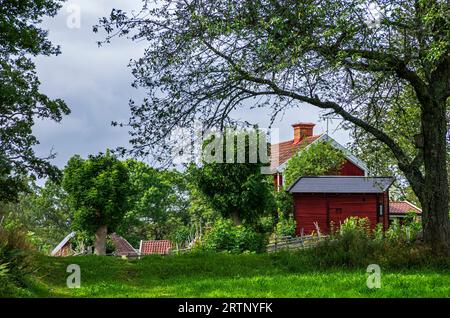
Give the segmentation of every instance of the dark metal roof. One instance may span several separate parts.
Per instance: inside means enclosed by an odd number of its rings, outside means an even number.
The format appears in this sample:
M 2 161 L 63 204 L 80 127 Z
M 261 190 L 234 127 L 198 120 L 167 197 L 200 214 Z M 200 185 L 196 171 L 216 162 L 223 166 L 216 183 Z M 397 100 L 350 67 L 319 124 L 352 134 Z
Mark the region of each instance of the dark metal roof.
M 301 177 L 285 191 L 292 193 L 380 193 L 385 192 L 392 184 L 395 178 L 391 177 L 374 177 L 352 176 L 304 176 L 306 177 Z

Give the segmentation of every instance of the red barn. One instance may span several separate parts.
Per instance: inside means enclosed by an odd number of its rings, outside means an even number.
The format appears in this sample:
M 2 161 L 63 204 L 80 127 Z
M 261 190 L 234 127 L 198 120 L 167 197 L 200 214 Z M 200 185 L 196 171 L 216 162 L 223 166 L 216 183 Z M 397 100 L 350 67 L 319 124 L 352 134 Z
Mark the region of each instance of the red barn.
M 395 180 L 391 177 L 372 177 L 350 176 L 310 176 L 306 177 L 301 177 L 286 190 L 293 194 L 294 204 L 294 214 L 297 225 L 296 230 L 297 236 L 301 233 L 308 234 L 316 230 L 315 223 L 319 226 L 321 233 L 329 233 L 332 225 L 338 226 L 347 218 L 351 216 L 368 218 L 373 229 L 380 222 L 385 230 L 389 225 L 389 188 Z
M 273 173 L 275 189 L 279 191 L 283 185 L 283 173 L 288 160 L 298 151 L 305 149 L 310 145 L 316 142 L 325 141 L 329 141 L 332 146 L 342 151 L 345 157 L 345 161 L 339 172 L 339 175 L 348 176 L 367 176 L 368 170 L 365 164 L 332 138 L 326 134 L 314 135 L 314 128 L 315 124 L 311 123 L 298 123 L 293 125 L 293 139 L 276 144 L 271 145 L 271 155 L 270 159 L 271 163 L 271 169 Z

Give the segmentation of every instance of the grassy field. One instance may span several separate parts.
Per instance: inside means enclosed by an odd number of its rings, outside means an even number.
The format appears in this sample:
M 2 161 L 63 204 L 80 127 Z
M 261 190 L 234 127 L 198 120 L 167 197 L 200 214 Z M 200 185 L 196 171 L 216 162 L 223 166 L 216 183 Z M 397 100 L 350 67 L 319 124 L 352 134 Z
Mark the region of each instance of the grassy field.
M 137 260 L 126 260 L 110 257 L 98 257 L 94 256 L 59 258 L 41 257 L 39 268 L 29 286 L 23 292 L 23 296 L 34 297 L 450 297 L 450 269 L 437 270 L 431 269 L 382 270 L 382 285 L 380 289 L 369 289 L 366 285 L 367 275 L 366 268 L 352 269 L 331 268 L 327 269 L 315 269 L 307 265 L 301 253 L 278 253 L 274 254 L 256 254 L 240 255 L 218 254 L 205 255 L 196 254 L 173 256 L 150 256 Z M 77 289 L 66 288 L 66 269 L 68 264 L 78 264 L 81 269 L 81 288 Z

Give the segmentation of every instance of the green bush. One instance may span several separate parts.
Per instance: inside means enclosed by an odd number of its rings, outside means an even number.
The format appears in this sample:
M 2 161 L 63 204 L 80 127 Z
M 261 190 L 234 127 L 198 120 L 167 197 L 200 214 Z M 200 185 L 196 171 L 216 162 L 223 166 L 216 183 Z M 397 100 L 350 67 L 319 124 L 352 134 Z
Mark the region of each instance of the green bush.
M 235 226 L 230 220 L 220 219 L 217 220 L 212 228 L 208 230 L 202 238 L 199 248 L 204 251 L 221 252 L 225 251 L 233 253 L 254 252 L 263 252 L 267 243 L 267 239 L 265 235 L 255 232 L 252 228 L 241 225 Z
M 276 208 L 278 212 L 283 214 L 284 217 L 288 218 L 294 215 L 294 205 L 293 198 L 292 194 L 283 190 L 279 191 L 274 193 Z
M 275 235 L 278 237 L 291 236 L 295 236 L 296 224 L 296 223 L 295 219 L 291 216 L 286 217 L 283 213 L 279 213 L 278 221 L 275 228 Z
M 312 259 L 316 266 L 332 267 L 359 267 L 371 264 L 394 268 L 428 267 L 441 267 L 450 265 L 450 259 L 445 255 L 436 255 L 425 245 L 414 239 L 417 232 L 417 225 L 408 223 L 402 224 L 396 223 L 384 233 L 378 225 L 374 231 L 370 230 L 369 220 L 365 218 L 356 218 L 352 217 L 347 219 L 339 228 L 334 230 L 330 236 L 307 253 L 313 253 Z M 407 235 L 404 233 L 411 233 Z
M 416 240 L 421 231 L 421 223 L 415 222 L 407 216 L 403 224 L 400 224 L 398 220 L 394 220 L 385 234 L 386 238 L 392 241 L 410 242 Z
M 0 227 L 0 296 L 3 297 L 13 296 L 13 290 L 26 286 L 26 281 L 27 275 L 33 272 L 35 268 L 34 248 L 29 241 L 26 230 L 15 227 Z
M 358 265 L 361 261 L 365 262 L 367 255 L 370 255 L 374 246 L 370 231 L 370 227 L 369 220 L 365 218 L 363 219 L 354 217 L 350 217 L 338 228 L 333 227 L 330 235 L 323 243 L 319 244 L 315 250 L 319 261 L 328 266 L 351 266 Z

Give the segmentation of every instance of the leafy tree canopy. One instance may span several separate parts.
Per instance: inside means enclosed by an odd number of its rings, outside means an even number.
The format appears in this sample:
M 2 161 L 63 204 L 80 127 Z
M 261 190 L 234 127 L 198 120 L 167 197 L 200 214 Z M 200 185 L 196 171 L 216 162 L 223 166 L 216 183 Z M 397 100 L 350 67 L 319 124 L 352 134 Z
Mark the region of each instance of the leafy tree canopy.
M 232 120 L 229 115 L 235 109 L 247 105 L 246 100 L 255 100 L 255 107 L 270 106 L 273 117 L 288 107 L 308 103 L 337 115 L 367 132 L 389 148 L 397 166 L 402 171 L 423 206 L 424 239 L 436 250 L 449 250 L 448 187 L 446 140 L 448 125 L 446 111 L 450 90 L 450 77 L 449 5 L 447 0 L 243 0 L 173 0 L 166 0 L 152 6 L 146 0 L 141 13 L 129 15 L 120 10 L 113 10 L 109 18 L 103 18 L 93 31 L 103 28 L 108 34 L 107 41 L 117 34 L 130 37 L 137 41 L 146 40 L 149 44 L 144 56 L 131 64 L 136 80 L 134 84 L 148 89 L 148 96 L 142 104 L 130 103 L 132 117 L 128 123 L 132 137 L 132 152 L 143 156 L 167 145 L 167 139 L 174 126 L 190 127 L 196 119 L 201 119 L 206 127 L 222 127 Z M 415 100 L 420 106 L 420 142 L 412 144 L 416 150 L 412 155 L 387 131 L 380 127 L 379 114 L 390 110 L 408 89 L 412 91 Z
M 31 131 L 36 119 L 49 119 L 59 122 L 65 114 L 70 113 L 69 109 L 61 99 L 52 99 L 39 91 L 40 83 L 36 75 L 34 63 L 30 57 L 40 55 L 56 55 L 60 53 L 59 47 L 54 47 L 47 38 L 47 31 L 43 30 L 38 27 L 44 16 L 55 16 L 63 1 L 55 0 L 26 0 L 22 1 L 4 0 L 0 2 L 0 147 L 0 191 L 0 200 L 6 201 L 17 199 L 17 193 L 27 189 L 23 181 L 25 176 L 40 177 L 48 176 L 53 177 L 59 176 L 59 170 L 47 161 L 55 156 L 51 152 L 47 158 L 40 158 L 34 153 L 33 146 L 39 143 Z
M 179 171 L 159 170 L 155 169 L 142 162 L 134 160 L 127 160 L 125 163 L 129 173 L 131 194 L 129 198 L 130 203 L 130 207 L 119 227 L 118 232 L 124 235 L 128 239 L 136 242 L 140 239 L 167 239 L 174 227 L 189 224 L 188 205 L 189 207 L 186 179 Z
M 221 157 L 224 161 L 203 162 L 202 166 L 197 168 L 192 165 L 190 171 L 194 183 L 201 193 L 206 199 L 207 204 L 224 217 L 231 218 L 237 226 L 243 221 L 251 224 L 257 222 L 258 218 L 274 209 L 273 194 L 273 186 L 269 179 L 261 172 L 261 168 L 267 164 L 261 162 L 260 156 L 255 163 L 251 163 L 249 153 L 250 149 L 249 136 L 244 132 L 237 132 L 236 134 L 230 135 L 225 134 L 222 139 L 218 151 L 224 151 Z M 245 160 L 241 163 L 237 163 L 238 153 L 238 141 L 239 137 L 245 139 Z M 227 150 L 232 152 L 233 162 L 226 162 L 227 154 Z M 227 149 L 227 138 L 233 138 L 232 147 Z M 264 136 L 255 130 L 258 140 Z M 213 142 L 214 137 L 205 142 L 205 148 L 208 143 Z M 258 147 L 255 151 L 259 152 L 261 148 Z M 238 136 L 243 133 L 245 136 Z
M 351 147 L 351 151 L 366 163 L 369 169 L 371 175 L 391 175 L 395 177 L 395 182 L 390 191 L 391 196 L 396 200 L 407 200 L 420 206 L 421 204 L 417 197 L 414 193 L 404 173 L 398 166 L 389 148 L 384 144 L 362 129 L 358 128 L 354 129 L 346 125 L 347 128 L 352 130 L 353 141 Z M 404 150 L 411 157 L 415 156 L 419 150 L 415 146 L 415 139 L 421 138 L 420 129 L 420 105 L 415 98 L 413 90 L 409 89 L 401 93 L 398 100 L 394 101 L 391 108 L 377 114 L 378 120 L 378 126 L 388 133 Z M 450 169 L 450 141 L 450 138 L 447 147 L 447 170 Z M 447 111 L 447 117 L 450 118 L 450 102 Z M 446 173 L 450 176 L 450 170 Z
M 106 154 L 101 153 L 96 156 L 90 155 L 86 160 L 77 155 L 72 157 L 68 162 L 64 170 L 63 185 L 69 196 L 69 204 L 74 210 L 73 228 L 77 230 L 85 231 L 91 234 L 96 233 L 96 254 L 105 254 L 105 241 L 107 233 L 115 230 L 122 220 L 129 207 L 130 184 L 128 171 L 125 164 L 112 155 L 108 150 Z
M 4 223 L 9 222 L 15 223 L 28 231 L 30 237 L 38 248 L 44 252 L 48 252 L 56 246 L 71 230 L 71 222 L 73 214 L 68 203 L 67 194 L 60 185 L 50 180 L 48 180 L 43 187 L 39 187 L 30 181 L 31 189 L 25 193 L 21 193 L 17 202 L 9 202 L 0 206 L 0 219 L 5 218 Z

